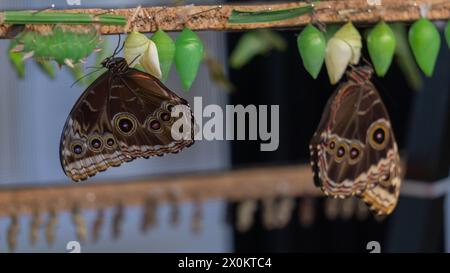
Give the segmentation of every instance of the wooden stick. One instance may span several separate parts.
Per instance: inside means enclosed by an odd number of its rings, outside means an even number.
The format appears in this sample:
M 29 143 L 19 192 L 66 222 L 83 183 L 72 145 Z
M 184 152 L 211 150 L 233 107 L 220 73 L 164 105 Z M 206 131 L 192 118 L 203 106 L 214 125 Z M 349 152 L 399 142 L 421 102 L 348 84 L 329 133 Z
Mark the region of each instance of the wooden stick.
M 305 5 L 305 1 L 288 3 L 240 5 L 204 5 L 196 6 L 192 5 L 167 7 L 144 7 L 133 23 L 139 32 L 154 32 L 158 28 L 167 31 L 178 31 L 187 26 L 194 30 L 232 31 L 265 28 L 298 28 L 310 22 L 312 17 L 310 14 L 287 20 L 268 23 L 244 24 L 228 24 L 228 18 L 233 10 L 246 11 L 262 11 L 284 9 Z M 426 17 L 432 20 L 448 20 L 450 16 L 450 1 L 445 0 L 334 0 L 314 2 L 315 10 L 314 16 L 316 20 L 325 24 L 340 23 L 351 21 L 358 24 L 373 23 L 383 20 L 389 22 L 409 22 L 421 18 L 420 7 L 429 6 Z M 119 14 L 131 18 L 136 8 L 107 10 L 101 9 L 55 10 L 50 12 L 77 12 L 95 14 Z M 124 32 L 124 27 L 118 26 L 101 26 L 101 34 L 115 34 Z M 10 26 L 2 24 L 0 28 L 0 37 L 7 37 Z
M 52 208 L 58 211 L 69 210 L 76 204 L 83 209 L 92 209 L 100 207 L 109 207 L 121 202 L 127 206 L 142 205 L 149 196 L 153 196 L 160 202 L 171 202 L 175 200 L 179 202 L 186 202 L 211 199 L 224 199 L 232 201 L 237 201 L 252 198 L 257 199 L 275 195 L 294 196 L 317 195 L 321 193 L 313 184 L 310 166 L 294 165 L 294 166 L 254 168 L 202 175 L 182 175 L 170 177 L 131 181 L 118 181 L 113 183 L 91 182 L 84 182 L 67 184 L 60 186 L 44 186 L 4 189 L 0 191 L 0 215 L 8 215 L 13 212 L 24 214 L 31 213 L 37 207 L 47 210 Z

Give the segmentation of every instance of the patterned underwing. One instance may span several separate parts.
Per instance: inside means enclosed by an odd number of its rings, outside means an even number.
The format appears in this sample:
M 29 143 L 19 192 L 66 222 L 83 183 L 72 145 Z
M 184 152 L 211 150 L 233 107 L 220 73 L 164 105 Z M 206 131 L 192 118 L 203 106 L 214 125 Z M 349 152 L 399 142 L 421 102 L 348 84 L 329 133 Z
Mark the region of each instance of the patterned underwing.
M 347 74 L 348 81 L 343 83 L 331 97 L 327 104 L 318 127 L 310 142 L 311 164 L 313 169 L 315 185 L 321 188 L 326 195 L 330 195 L 334 197 L 345 198 L 355 195 L 359 197 L 367 203 L 371 210 L 377 214 L 384 215 L 391 214 L 397 203 L 401 182 L 400 157 L 388 113 L 377 90 L 370 80 L 373 70 L 369 65 L 351 69 Z
M 85 90 L 72 109 L 68 117 L 63 130 L 60 143 L 60 161 L 65 174 L 74 181 L 84 180 L 112 166 L 118 166 L 125 162 L 129 162 L 140 157 L 161 156 L 167 153 L 176 153 L 194 143 L 194 118 L 187 101 L 178 96 L 162 84 L 157 78 L 133 68 L 129 67 L 125 59 L 120 57 L 115 57 L 117 53 L 117 47 L 112 56 L 107 58 L 102 63 L 102 67 L 109 69 L 98 78 Z M 176 122 L 187 126 L 182 129 L 190 133 L 190 137 L 173 137 L 172 126 Z M 172 108 L 182 106 L 190 112 L 182 110 L 182 116 L 172 117 Z

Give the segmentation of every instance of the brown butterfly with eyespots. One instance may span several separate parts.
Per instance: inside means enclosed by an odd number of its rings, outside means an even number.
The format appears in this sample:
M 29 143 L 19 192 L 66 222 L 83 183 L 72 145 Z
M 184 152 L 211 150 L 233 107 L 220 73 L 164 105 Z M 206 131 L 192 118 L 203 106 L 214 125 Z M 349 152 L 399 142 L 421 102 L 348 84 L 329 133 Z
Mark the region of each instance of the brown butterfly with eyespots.
M 374 71 L 368 66 L 362 66 L 353 69 L 347 73 L 347 82 L 343 83 L 331 97 L 327 104 L 318 127 L 310 142 L 311 162 L 316 186 L 320 187 L 326 195 L 330 195 L 334 197 L 345 198 L 355 195 L 363 199 L 376 214 L 390 214 L 396 206 L 400 191 L 401 179 L 400 157 L 388 113 L 375 86 L 369 81 Z
M 129 67 L 125 59 L 120 57 L 116 57 L 117 47 L 113 55 L 102 62 L 102 66 L 109 69 L 89 86 L 74 105 L 68 117 L 63 130 L 60 143 L 60 161 L 65 174 L 74 181 L 84 180 L 112 166 L 118 166 L 139 157 L 161 156 L 167 153 L 176 153 L 194 143 L 194 118 L 187 101 L 173 93 L 156 78 L 151 75 Z M 172 124 L 180 121 L 187 125 L 184 129 L 189 130 L 190 137 L 174 138 L 171 130 Z M 184 106 L 186 110 L 183 115 L 175 117 L 171 115 L 173 109 L 178 106 Z

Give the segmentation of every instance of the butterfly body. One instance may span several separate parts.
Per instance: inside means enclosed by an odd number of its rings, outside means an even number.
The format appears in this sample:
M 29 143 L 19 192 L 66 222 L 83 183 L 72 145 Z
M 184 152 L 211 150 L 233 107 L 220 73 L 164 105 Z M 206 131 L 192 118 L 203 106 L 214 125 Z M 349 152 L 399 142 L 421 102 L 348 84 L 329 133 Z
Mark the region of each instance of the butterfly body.
M 108 70 L 90 85 L 84 92 L 75 104 L 68 117 L 61 136 L 60 153 L 61 164 L 66 175 L 75 181 L 84 180 L 112 166 L 118 166 L 139 157 L 161 156 L 166 153 L 175 153 L 185 147 L 193 144 L 193 137 L 188 139 L 184 138 L 176 140 L 172 137 L 171 126 L 178 118 L 183 118 L 191 127 L 191 136 L 193 136 L 194 119 L 187 102 L 168 89 L 156 78 L 148 74 L 129 67 L 125 59 L 118 57 L 105 58 L 102 64 Z M 190 116 L 171 117 L 172 108 L 179 105 L 189 108 Z
M 341 86 L 329 100 L 317 130 L 310 143 L 311 163 L 313 168 L 315 184 L 323 190 L 325 194 L 335 197 L 344 198 L 355 195 L 360 197 L 375 211 L 379 214 L 389 214 L 395 208 L 399 194 L 401 180 L 400 175 L 400 159 L 396 142 L 387 111 L 378 92 L 370 80 L 372 70 L 368 67 L 363 67 L 348 74 L 349 80 Z

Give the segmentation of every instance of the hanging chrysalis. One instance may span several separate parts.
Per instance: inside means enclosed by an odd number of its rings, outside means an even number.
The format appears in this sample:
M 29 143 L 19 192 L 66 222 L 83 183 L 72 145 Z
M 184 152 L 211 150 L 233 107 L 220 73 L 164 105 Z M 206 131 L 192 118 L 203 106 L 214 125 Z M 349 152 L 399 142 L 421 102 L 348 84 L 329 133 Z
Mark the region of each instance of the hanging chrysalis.
M 203 43 L 197 34 L 190 29 L 185 27 L 179 35 L 176 40 L 175 45 L 175 63 L 177 71 L 183 87 L 187 92 L 192 85 L 192 84 L 195 79 L 204 56 L 204 47 Z
M 117 240 L 120 236 L 122 232 L 122 228 L 124 217 L 124 206 L 122 202 L 119 202 L 116 206 L 114 214 L 112 220 L 112 236 L 114 240 Z
M 417 63 L 426 76 L 431 77 L 433 73 L 436 62 L 440 48 L 440 44 L 441 44 L 439 31 L 437 29 L 434 24 L 425 18 L 421 18 L 413 24 L 409 31 L 409 41 L 412 51 Z
M 24 59 L 32 57 L 37 60 L 54 60 L 60 65 L 66 64 L 71 67 L 75 64 L 82 62 L 96 49 L 100 42 L 100 36 L 97 30 L 94 28 L 85 29 L 81 30 L 59 26 L 57 26 L 47 33 L 43 33 L 31 30 L 22 31 L 15 39 L 16 45 L 11 50 L 14 52 L 20 52 L 24 53 Z
M 20 230 L 19 221 L 18 217 L 16 213 L 12 213 L 10 217 L 10 223 L 7 230 L 7 240 L 9 252 L 11 252 L 11 253 L 15 251 L 17 244 L 17 236 Z
M 328 42 L 326 49 L 326 54 L 325 61 L 331 84 L 336 84 L 342 77 L 346 69 L 349 64 L 357 64 L 360 60 L 362 44 L 361 37 L 358 31 L 351 22 L 349 22 L 339 29 Z
M 287 225 L 288 225 L 291 219 L 293 210 L 295 205 L 295 200 L 291 197 L 284 197 L 276 203 L 276 208 L 275 212 L 276 220 L 276 227 L 279 228 L 283 228 Z
M 133 30 L 127 37 L 124 44 L 124 57 L 130 67 L 134 67 L 138 64 L 142 66 L 146 72 L 154 76 L 159 79 L 162 77 L 159 60 L 156 44 L 152 40 L 148 39 L 145 35 Z
M 103 208 L 99 208 L 97 211 L 96 217 L 92 226 L 92 238 L 93 242 L 97 242 L 99 240 L 101 231 L 104 221 L 104 210 Z
M 344 220 L 348 220 L 352 218 L 355 212 L 356 206 L 356 199 L 352 197 L 353 198 L 349 198 L 341 200 L 340 199 L 341 204 L 340 209 L 340 217 Z
M 366 204 L 361 200 L 360 199 L 357 203 L 356 210 L 356 217 L 359 221 L 363 221 L 367 219 L 369 215 L 369 210 Z
M 160 81 L 164 82 L 166 81 L 171 67 L 173 63 L 175 55 L 175 43 L 172 39 L 167 33 L 162 30 L 158 30 L 149 38 L 153 41 L 156 46 L 158 54 L 159 62 L 162 76 Z
M 299 221 L 300 225 L 304 228 L 310 227 L 314 222 L 315 218 L 315 199 L 311 197 L 303 197 L 299 202 Z
M 180 221 L 180 194 L 179 189 L 175 189 L 169 193 L 170 212 L 169 213 L 169 223 L 174 227 L 178 226 Z
M 87 236 L 87 232 L 86 228 L 85 221 L 81 213 L 81 208 L 76 203 L 72 209 L 72 221 L 75 227 L 75 232 L 77 240 L 81 241 L 85 241 Z
M 143 211 L 143 215 L 141 225 L 141 230 L 144 234 L 145 233 L 152 227 L 156 224 L 157 220 L 157 216 L 158 202 L 156 195 L 157 194 L 151 194 L 145 201 Z
M 17 46 L 17 42 L 13 40 L 12 40 L 9 47 L 8 52 L 8 56 L 10 61 L 13 65 L 16 71 L 18 76 L 20 79 L 24 78 L 25 74 L 25 69 L 24 56 L 23 52 L 18 52 L 11 49 L 15 48 Z
M 55 209 L 53 208 L 52 207 L 49 211 L 49 213 L 47 221 L 45 225 L 45 231 L 46 241 L 49 246 L 52 246 L 55 240 L 55 232 L 56 226 L 58 222 L 57 213 Z
M 191 222 L 191 229 L 192 233 L 197 234 L 201 231 L 203 219 L 203 206 L 200 200 L 195 200 L 194 204 L 193 205 L 193 210 Z
M 450 49 L 450 20 L 449 20 L 445 28 L 445 35 L 447 43 Z
M 370 32 L 367 38 L 367 44 L 369 53 L 377 75 L 383 77 L 387 72 L 392 62 L 396 46 L 395 36 L 389 25 L 382 21 L 377 24 Z
M 339 212 L 339 208 L 340 204 L 338 199 L 336 198 L 329 198 L 325 200 L 324 209 L 325 216 L 326 216 L 328 220 L 332 221 L 337 219 Z
M 262 221 L 264 225 L 265 228 L 269 230 L 276 228 L 276 224 L 275 205 L 275 198 L 271 197 L 270 197 L 263 199 L 262 206 L 263 210 L 262 217 Z
M 319 30 L 311 24 L 308 24 L 300 34 L 297 39 L 297 46 L 305 68 L 312 77 L 316 79 L 323 65 L 325 57 L 326 47 L 326 40 L 324 34 Z
M 38 240 L 39 236 L 39 232 L 40 228 L 43 223 L 40 211 L 39 209 L 35 207 L 33 210 L 31 217 L 30 223 L 29 234 L 30 243 L 32 246 L 35 245 Z
M 252 226 L 254 222 L 254 215 L 257 209 L 257 201 L 253 199 L 248 199 L 238 203 L 236 211 L 236 228 L 238 232 L 245 232 L 249 230 Z

